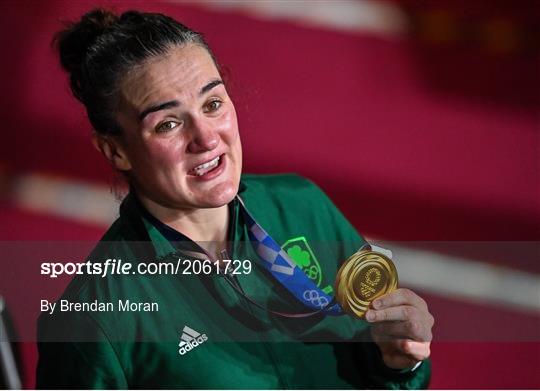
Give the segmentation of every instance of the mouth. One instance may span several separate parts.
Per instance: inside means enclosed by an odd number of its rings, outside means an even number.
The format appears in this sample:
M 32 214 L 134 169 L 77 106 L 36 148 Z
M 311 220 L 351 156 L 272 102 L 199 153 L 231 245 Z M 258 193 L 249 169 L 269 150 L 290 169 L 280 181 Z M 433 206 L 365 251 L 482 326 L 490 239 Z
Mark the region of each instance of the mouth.
M 200 179 L 210 179 L 214 177 L 219 174 L 220 169 L 223 167 L 225 155 L 223 154 L 212 159 L 193 168 L 188 171 L 188 175 L 193 176 Z

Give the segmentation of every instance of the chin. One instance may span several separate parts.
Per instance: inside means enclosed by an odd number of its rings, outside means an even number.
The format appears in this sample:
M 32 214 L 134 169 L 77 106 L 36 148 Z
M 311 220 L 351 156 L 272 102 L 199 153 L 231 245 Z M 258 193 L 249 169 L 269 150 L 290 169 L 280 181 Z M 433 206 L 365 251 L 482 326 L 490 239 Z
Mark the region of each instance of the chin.
M 205 194 L 201 195 L 199 205 L 202 207 L 211 208 L 215 208 L 223 206 L 231 202 L 235 197 L 238 191 L 239 181 L 228 180 L 215 186 L 211 189 L 205 192 Z

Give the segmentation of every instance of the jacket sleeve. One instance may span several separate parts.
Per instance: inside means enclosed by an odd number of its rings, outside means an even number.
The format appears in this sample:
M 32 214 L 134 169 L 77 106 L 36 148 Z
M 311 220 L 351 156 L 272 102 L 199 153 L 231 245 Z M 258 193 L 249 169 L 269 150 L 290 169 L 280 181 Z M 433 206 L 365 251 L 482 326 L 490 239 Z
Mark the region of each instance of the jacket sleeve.
M 397 370 L 390 368 L 385 365 L 377 345 L 373 341 L 365 342 L 353 343 L 353 347 L 356 365 L 356 370 L 362 370 L 364 374 L 365 388 L 382 389 L 424 389 L 428 388 L 431 374 L 431 363 L 429 359 L 425 360 L 413 371 L 408 369 L 402 370 Z M 368 328 L 365 332 L 369 332 Z
M 431 368 L 431 364 L 429 360 L 424 360 L 419 367 L 413 371 L 409 370 L 395 370 L 386 366 L 383 361 L 377 345 L 371 340 L 369 327 L 357 333 L 353 341 L 345 341 L 333 343 L 334 353 L 337 359 L 337 366 L 338 376 L 357 389 L 424 389 L 428 387 L 430 379 Z
M 104 333 L 94 321 L 86 316 L 72 316 L 55 319 L 43 318 L 43 314 L 38 323 L 38 344 L 39 358 L 36 379 L 36 388 L 41 389 L 124 389 L 128 388 L 128 383 L 116 352 Z

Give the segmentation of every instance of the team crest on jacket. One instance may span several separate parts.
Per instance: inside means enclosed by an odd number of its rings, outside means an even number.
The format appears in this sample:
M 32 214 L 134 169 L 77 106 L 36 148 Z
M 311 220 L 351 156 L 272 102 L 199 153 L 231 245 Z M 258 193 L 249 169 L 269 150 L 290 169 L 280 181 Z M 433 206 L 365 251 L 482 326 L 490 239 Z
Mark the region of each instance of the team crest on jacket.
M 301 236 L 287 240 L 283 245 L 282 248 L 289 256 L 307 276 L 311 280 L 326 293 L 329 294 L 333 291 L 332 285 L 328 285 L 323 288 L 320 286 L 323 282 L 323 276 L 319 261 L 317 259 L 313 251 L 309 245 L 305 237 Z

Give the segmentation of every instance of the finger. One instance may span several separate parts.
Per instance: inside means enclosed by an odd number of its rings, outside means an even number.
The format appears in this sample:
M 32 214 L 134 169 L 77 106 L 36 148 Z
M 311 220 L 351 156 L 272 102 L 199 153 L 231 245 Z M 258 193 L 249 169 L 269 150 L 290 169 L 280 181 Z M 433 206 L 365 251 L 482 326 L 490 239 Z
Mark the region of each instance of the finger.
M 378 343 L 384 343 L 391 342 L 405 338 L 406 337 L 398 335 L 390 334 L 384 326 L 387 324 L 383 323 L 380 323 L 372 326 L 371 329 L 371 335 L 374 341 Z
M 405 339 L 398 342 L 399 347 L 398 349 L 405 354 L 410 357 L 418 361 L 422 361 L 430 356 L 430 342 L 419 342 Z
M 405 288 L 401 288 L 393 291 L 374 300 L 372 304 L 373 308 L 377 309 L 381 309 L 391 307 L 403 305 L 408 305 L 413 306 L 427 310 L 427 304 L 424 300 L 411 290 Z
M 368 310 L 366 314 L 366 320 L 371 323 L 377 322 L 390 321 L 406 321 L 410 319 L 418 316 L 419 310 L 412 306 L 406 305 L 401 305 L 378 310 Z
M 411 360 L 416 362 L 424 360 L 430 356 L 430 342 L 422 342 L 412 341 L 408 339 L 396 339 L 396 340 L 380 343 L 381 351 L 384 355 L 400 356 L 406 360 Z
M 412 321 L 403 321 L 401 322 L 387 322 L 377 323 L 372 326 L 373 334 L 377 335 L 380 340 L 394 340 L 397 338 L 403 338 L 410 339 L 421 342 L 431 342 L 432 336 L 430 328 L 424 326 L 418 322 Z

